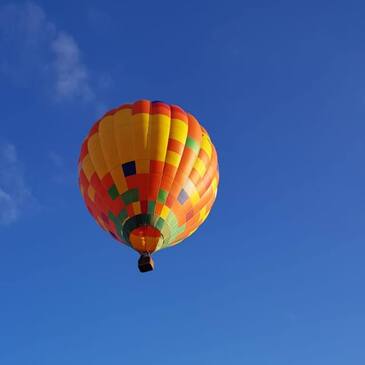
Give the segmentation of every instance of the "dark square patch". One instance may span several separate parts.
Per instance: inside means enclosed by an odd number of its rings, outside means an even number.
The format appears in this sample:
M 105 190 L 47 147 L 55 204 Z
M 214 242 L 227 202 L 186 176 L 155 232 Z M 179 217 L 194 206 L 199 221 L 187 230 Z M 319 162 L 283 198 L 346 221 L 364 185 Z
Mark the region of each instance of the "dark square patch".
M 136 166 L 135 161 L 131 161 L 123 164 L 122 165 L 123 172 L 125 177 L 133 175 L 137 174 L 136 173 Z

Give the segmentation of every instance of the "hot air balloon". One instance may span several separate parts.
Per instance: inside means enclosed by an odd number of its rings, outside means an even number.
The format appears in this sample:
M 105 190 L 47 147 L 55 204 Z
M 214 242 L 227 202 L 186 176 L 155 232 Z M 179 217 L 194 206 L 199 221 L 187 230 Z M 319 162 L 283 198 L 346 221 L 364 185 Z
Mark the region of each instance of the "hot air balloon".
M 78 166 L 80 190 L 87 208 L 99 226 L 120 242 L 132 248 L 140 254 L 138 265 L 140 272 L 153 270 L 154 264 L 151 255 L 159 250 L 176 245 L 192 234 L 206 219 L 216 198 L 219 177 L 217 156 L 216 151 L 207 132 L 199 123 L 196 118 L 178 106 L 156 101 L 141 100 L 131 104 L 125 104 L 108 112 L 93 125 L 82 144 Z

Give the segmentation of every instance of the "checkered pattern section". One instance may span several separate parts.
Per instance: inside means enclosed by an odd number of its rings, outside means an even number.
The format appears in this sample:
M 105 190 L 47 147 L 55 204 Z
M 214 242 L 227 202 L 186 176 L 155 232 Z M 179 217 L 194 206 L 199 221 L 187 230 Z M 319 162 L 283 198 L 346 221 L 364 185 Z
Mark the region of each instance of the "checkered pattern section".
M 82 144 L 78 166 L 80 190 L 89 211 L 100 226 L 118 240 L 130 246 L 138 252 L 153 252 L 174 245 L 192 234 L 206 219 L 216 198 L 219 177 L 216 151 L 206 131 L 193 116 L 177 106 L 163 103 L 142 100 L 131 104 L 126 104 L 105 114 L 92 128 Z

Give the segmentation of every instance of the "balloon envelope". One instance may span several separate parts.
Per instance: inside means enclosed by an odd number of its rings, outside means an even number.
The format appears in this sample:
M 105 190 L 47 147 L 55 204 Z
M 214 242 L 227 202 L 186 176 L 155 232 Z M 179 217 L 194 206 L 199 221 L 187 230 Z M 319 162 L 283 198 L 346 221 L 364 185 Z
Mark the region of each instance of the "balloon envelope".
M 216 198 L 219 177 L 216 151 L 206 131 L 193 116 L 177 106 L 159 102 L 141 100 L 131 104 L 126 104 L 105 114 L 101 119 L 94 124 L 83 142 L 78 165 L 80 190 L 89 211 L 98 224 L 116 239 L 141 253 L 151 253 L 176 244 L 192 234 L 206 219 Z

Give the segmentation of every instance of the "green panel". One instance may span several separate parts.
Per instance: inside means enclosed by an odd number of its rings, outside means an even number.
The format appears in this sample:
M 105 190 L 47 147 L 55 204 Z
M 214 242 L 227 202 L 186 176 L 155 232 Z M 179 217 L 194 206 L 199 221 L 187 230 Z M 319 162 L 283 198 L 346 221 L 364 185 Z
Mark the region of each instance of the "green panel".
M 118 217 L 119 221 L 122 222 L 127 218 L 128 214 L 126 209 L 122 209 L 119 214 Z
M 108 215 L 109 219 L 113 222 L 117 232 L 119 237 L 121 237 L 120 234 L 122 230 L 122 226 L 121 222 L 118 218 L 117 216 L 116 218 L 112 212 L 109 212 Z
M 171 233 L 171 237 L 172 235 L 171 240 L 172 240 L 181 233 L 185 231 L 186 227 L 185 223 L 183 226 L 174 228 L 172 232 Z
M 161 189 L 160 188 L 158 195 L 158 201 L 162 203 L 163 204 L 164 204 L 167 198 L 168 193 L 165 190 Z
M 156 229 L 157 227 L 157 223 L 160 217 L 155 215 L 151 215 L 151 225 L 155 227 Z
M 164 238 L 164 239 L 168 241 L 170 237 L 170 229 L 168 225 L 168 224 L 165 223 L 167 222 L 164 222 L 162 228 L 161 227 L 161 232 Z
M 172 211 L 170 211 L 168 216 L 166 220 L 169 224 L 172 227 L 176 227 L 178 225 L 178 221 L 177 221 L 176 217 Z
M 139 200 L 139 194 L 138 189 L 131 189 L 122 194 L 121 197 L 123 201 L 126 205 L 129 204 L 130 204 Z
M 198 143 L 193 139 L 189 136 L 188 135 L 186 142 L 185 146 L 186 145 L 189 148 L 193 150 L 194 152 L 198 153 L 200 149 L 200 147 Z
M 115 223 L 118 223 L 118 218 L 114 216 L 115 215 L 111 212 L 109 212 L 108 215 L 109 219 Z
M 108 193 L 112 200 L 115 200 L 119 195 L 119 193 L 115 185 L 112 185 L 108 191 Z
M 153 214 L 155 209 L 156 202 L 154 201 L 148 201 L 148 213 Z
M 161 218 L 160 217 L 157 221 L 156 225 L 155 227 L 161 231 L 164 225 L 165 221 Z

